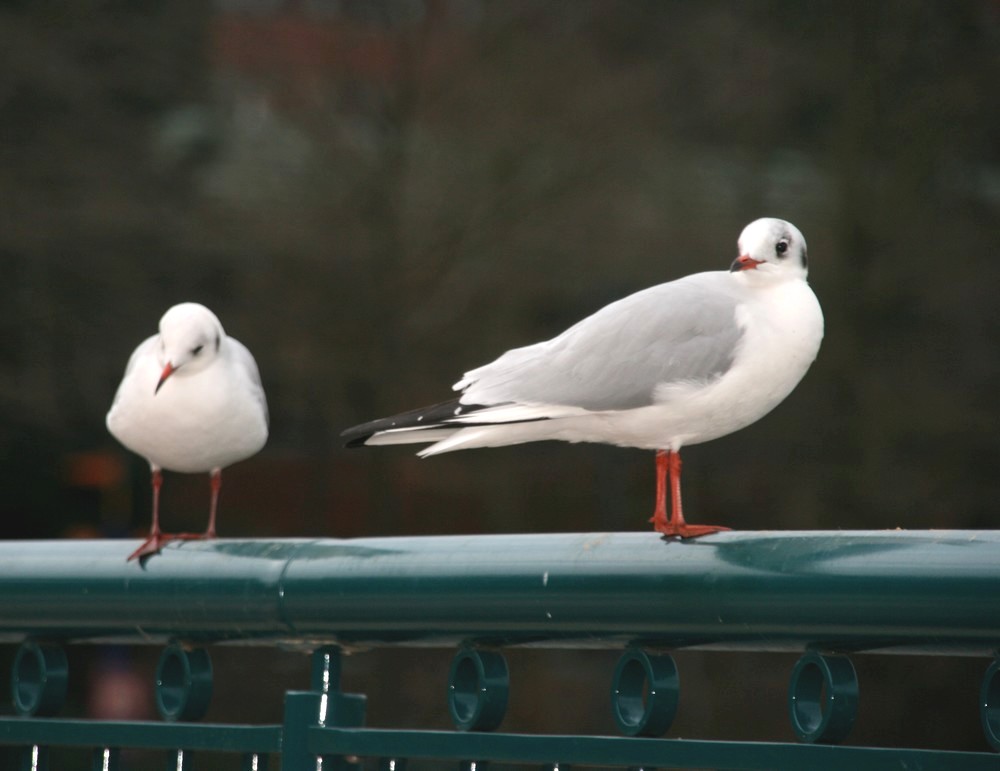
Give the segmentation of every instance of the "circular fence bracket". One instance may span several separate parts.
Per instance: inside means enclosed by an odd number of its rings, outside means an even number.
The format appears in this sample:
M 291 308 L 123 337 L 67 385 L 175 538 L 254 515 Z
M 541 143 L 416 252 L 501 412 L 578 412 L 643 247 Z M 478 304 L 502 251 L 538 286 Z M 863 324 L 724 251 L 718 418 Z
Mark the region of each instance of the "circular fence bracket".
M 987 669 L 983 679 L 980 694 L 980 713 L 982 725 L 986 738 L 994 750 L 1000 751 L 1000 659 L 993 661 Z
M 464 648 L 456 654 L 450 669 L 448 685 L 448 706 L 450 715 L 456 728 L 465 731 L 492 731 L 501 724 L 506 711 L 509 693 L 509 671 L 505 660 L 501 653 Z
M 212 667 L 207 651 L 201 648 L 188 650 L 177 644 L 170 644 L 160 657 L 156 672 L 155 696 L 157 708 L 164 721 L 196 721 L 202 718 L 208 709 L 212 694 Z
M 630 648 L 621 657 L 614 672 L 611 691 L 612 711 L 615 722 L 620 732 L 629 736 L 659 737 L 668 730 L 676 714 L 679 696 L 679 678 L 674 659 L 668 655 L 650 655 L 639 648 Z
M 13 706 L 19 716 L 54 716 L 61 708 L 66 698 L 68 678 L 68 666 L 66 654 L 60 646 L 25 642 L 19 648 L 12 665 L 11 690 Z
M 811 651 L 799 659 L 793 670 L 790 683 L 788 702 L 793 730 L 801 741 L 809 743 L 836 744 L 846 738 L 855 721 L 858 707 L 858 684 L 856 672 L 850 659 L 843 655 L 823 655 Z

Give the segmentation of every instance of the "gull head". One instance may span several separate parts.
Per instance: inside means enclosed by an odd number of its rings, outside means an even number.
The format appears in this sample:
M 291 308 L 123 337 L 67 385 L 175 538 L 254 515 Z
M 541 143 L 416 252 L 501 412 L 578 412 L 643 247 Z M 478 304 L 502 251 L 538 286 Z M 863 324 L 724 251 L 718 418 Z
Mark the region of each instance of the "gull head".
M 164 314 L 159 323 L 158 360 L 162 370 L 155 392 L 159 392 L 169 378 L 180 371 L 191 374 L 201 371 L 212 363 L 218 355 L 224 335 L 222 325 L 214 313 L 201 304 L 188 302 L 175 305 Z
M 738 240 L 739 255 L 731 266 L 730 271 L 755 281 L 777 278 L 792 279 L 804 279 L 807 274 L 807 246 L 803 235 L 795 226 L 784 220 L 773 218 L 762 218 L 752 222 L 744 228 Z

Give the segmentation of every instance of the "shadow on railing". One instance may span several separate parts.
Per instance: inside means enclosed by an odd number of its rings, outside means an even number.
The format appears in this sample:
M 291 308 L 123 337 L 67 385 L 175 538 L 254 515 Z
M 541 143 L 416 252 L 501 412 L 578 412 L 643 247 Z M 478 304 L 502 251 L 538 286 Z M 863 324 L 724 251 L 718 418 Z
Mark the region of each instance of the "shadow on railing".
M 263 769 L 277 756 L 284 771 L 351 768 L 401 769 L 426 759 L 471 771 L 490 761 L 546 768 L 586 767 L 772 769 L 998 769 L 1000 757 L 991 753 L 840 746 L 857 718 L 858 682 L 850 655 L 863 652 L 993 656 L 1000 643 L 1000 532 L 726 533 L 691 542 L 667 541 L 649 533 L 205 542 L 177 544 L 141 564 L 124 562 L 130 545 L 121 541 L 0 543 L 0 640 L 20 643 L 11 673 L 15 717 L 0 719 L 0 744 L 22 748 L 22 768 L 44 770 L 50 747 L 88 747 L 94 769 L 120 769 L 123 747 L 166 751 L 168 769 L 189 770 L 200 751 L 239 754 L 243 769 Z M 799 743 L 664 740 L 678 710 L 678 671 L 669 649 L 801 651 L 788 687 L 789 717 Z M 508 702 L 509 676 L 502 648 L 526 644 L 556 648 L 599 647 L 623 650 L 610 685 L 610 707 L 621 737 L 499 733 Z M 448 710 L 456 731 L 394 730 L 365 727 L 366 698 L 340 689 L 340 648 L 434 645 L 457 648 L 448 679 Z M 292 646 L 314 651 L 310 691 L 287 692 L 281 725 L 202 724 L 212 693 L 212 667 L 204 644 L 229 642 Z M 165 644 L 156 673 L 156 704 L 165 722 L 57 719 L 67 693 L 66 643 Z M 990 745 L 1000 750 L 1000 663 L 991 663 L 978 694 L 983 728 Z

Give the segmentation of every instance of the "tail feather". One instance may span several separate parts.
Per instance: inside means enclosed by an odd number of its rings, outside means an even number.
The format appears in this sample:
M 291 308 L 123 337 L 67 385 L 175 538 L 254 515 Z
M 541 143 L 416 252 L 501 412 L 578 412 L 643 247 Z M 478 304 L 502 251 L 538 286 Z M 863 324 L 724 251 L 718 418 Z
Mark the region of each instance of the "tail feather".
M 460 429 L 447 427 L 415 427 L 411 428 L 393 429 L 376 433 L 365 440 L 356 440 L 354 444 L 348 444 L 349 448 L 362 445 L 377 446 L 437 442 L 450 437 Z
M 365 445 L 402 444 L 428 442 L 439 442 L 450 437 L 461 429 L 533 422 L 550 419 L 551 408 L 534 408 L 516 405 L 475 405 L 463 404 L 457 398 L 448 401 L 372 421 L 349 428 L 341 433 L 347 448 Z
M 349 428 L 341 433 L 347 447 L 356 447 L 369 444 L 411 443 L 437 440 L 441 436 L 421 435 L 425 430 L 429 431 L 442 428 L 450 419 L 483 409 L 481 405 L 464 405 L 456 398 L 447 401 L 372 421 Z M 405 430 L 410 438 L 390 440 L 379 437 L 373 442 L 368 441 L 374 437 L 391 432 L 398 437 Z

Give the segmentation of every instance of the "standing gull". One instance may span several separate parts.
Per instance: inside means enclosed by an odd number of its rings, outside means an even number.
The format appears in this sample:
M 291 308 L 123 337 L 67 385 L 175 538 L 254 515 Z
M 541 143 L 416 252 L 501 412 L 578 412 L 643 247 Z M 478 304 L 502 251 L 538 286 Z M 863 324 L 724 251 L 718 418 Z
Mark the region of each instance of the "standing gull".
M 349 446 L 434 442 L 418 454 L 427 456 L 449 451 L 553 439 L 574 442 L 597 442 L 656 450 L 656 505 L 652 519 L 655 529 L 666 536 L 696 537 L 728 528 L 686 523 L 681 502 L 681 448 L 727 435 L 760 419 L 791 393 L 817 355 L 825 326 L 819 303 L 807 283 L 807 248 L 802 234 L 793 224 L 767 217 L 749 223 L 738 239 L 738 256 L 727 271 L 702 272 L 637 292 L 605 307 L 551 340 L 508 351 L 491 363 L 468 372 L 452 387 L 462 395 L 451 401 L 356 426 L 343 432 Z M 667 515 L 666 497 L 668 476 L 671 495 L 671 517 Z
M 193 302 L 172 306 L 159 321 L 159 333 L 143 341 L 132 354 L 105 422 L 111 434 L 129 449 L 148 459 L 152 476 L 152 524 L 149 537 L 128 559 L 155 554 L 170 540 L 216 537 L 216 516 L 222 469 L 259 452 L 268 437 L 268 410 L 256 362 L 247 348 L 233 337 L 227 337 L 217 317 L 207 307 Z M 209 473 L 211 485 L 210 511 L 207 529 L 203 534 L 165 534 L 159 528 L 159 498 L 163 469 L 186 473 Z

